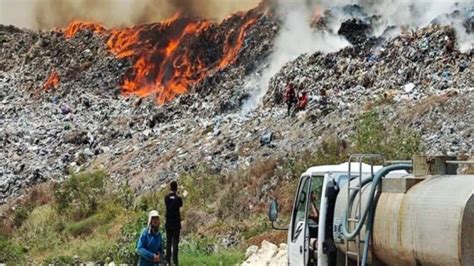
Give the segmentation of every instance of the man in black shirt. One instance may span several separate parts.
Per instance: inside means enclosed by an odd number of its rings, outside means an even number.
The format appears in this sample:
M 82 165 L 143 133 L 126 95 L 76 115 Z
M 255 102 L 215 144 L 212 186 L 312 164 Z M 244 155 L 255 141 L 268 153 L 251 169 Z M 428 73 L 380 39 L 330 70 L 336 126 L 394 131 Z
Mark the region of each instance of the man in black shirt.
M 172 181 L 170 185 L 171 192 L 165 197 L 166 213 L 166 224 L 165 224 L 167 244 L 166 247 L 166 260 L 169 265 L 171 265 L 171 257 L 172 257 L 174 265 L 178 265 L 178 248 L 181 225 L 180 209 L 183 205 L 182 199 L 177 194 L 177 181 Z

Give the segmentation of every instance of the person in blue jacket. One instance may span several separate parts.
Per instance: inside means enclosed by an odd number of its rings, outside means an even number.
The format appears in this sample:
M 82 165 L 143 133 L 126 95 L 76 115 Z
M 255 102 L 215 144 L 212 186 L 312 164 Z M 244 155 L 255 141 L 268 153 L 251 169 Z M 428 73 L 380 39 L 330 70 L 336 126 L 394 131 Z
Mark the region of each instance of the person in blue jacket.
M 143 266 L 152 266 L 161 265 L 163 257 L 163 241 L 161 233 L 159 232 L 160 222 L 160 217 L 158 211 L 154 210 L 149 213 L 148 218 L 148 222 L 147 227 L 143 229 L 137 243 L 137 247 L 136 250 L 139 256 L 139 261 L 138 265 Z

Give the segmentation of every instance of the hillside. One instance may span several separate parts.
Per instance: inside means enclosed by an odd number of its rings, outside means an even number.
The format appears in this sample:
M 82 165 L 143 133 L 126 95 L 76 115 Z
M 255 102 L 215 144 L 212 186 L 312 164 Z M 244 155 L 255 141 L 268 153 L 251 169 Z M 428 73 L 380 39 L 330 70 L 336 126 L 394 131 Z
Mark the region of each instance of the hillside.
M 455 24 L 434 22 L 415 29 L 389 28 L 381 35 L 374 30 L 380 26 L 354 6 L 345 9 L 340 18 L 327 12 L 316 20 L 311 30 L 347 41 L 345 47 L 334 52 L 305 53 L 285 63 L 263 87 L 260 83 L 278 50 L 278 37 L 285 24 L 275 11 L 262 5 L 252 10 L 235 14 L 219 23 L 196 18 L 177 17 L 165 22 L 111 29 L 85 22 L 75 22 L 63 30 L 36 31 L 0 25 L 0 47 L 2 58 L 0 65 L 0 201 L 2 205 L 3 232 L 14 245 L 22 246 L 27 242 L 19 234 L 41 221 L 53 244 L 42 249 L 32 245 L 19 253 L 32 253 L 35 259 L 45 259 L 48 250 L 57 250 L 67 238 L 82 244 L 93 241 L 100 247 L 110 236 L 120 248 L 135 235 L 131 231 L 141 226 L 140 216 L 148 209 L 159 207 L 169 182 L 177 179 L 188 194 L 186 212 L 184 235 L 193 241 L 205 235 L 205 245 L 231 247 L 273 238 L 282 241 L 285 236 L 268 230 L 265 218 L 267 201 L 275 196 L 282 200 L 284 210 L 289 210 L 297 176 L 309 165 L 344 161 L 350 152 L 382 152 L 392 159 L 407 159 L 415 153 L 456 156 L 462 159 L 474 156 L 474 111 L 473 48 L 465 49 L 465 34 L 472 37 L 472 16 L 457 15 L 454 19 L 464 21 L 461 35 Z M 67 188 L 68 179 L 83 177 L 84 189 L 77 195 L 103 193 L 105 198 L 94 198 L 99 207 L 88 213 L 62 213 L 57 211 L 62 202 L 57 192 Z M 283 97 L 288 82 L 309 93 L 309 104 L 305 110 L 289 116 Z M 124 259 L 104 246 L 107 250 L 87 260 Z M 54 228 L 47 227 L 44 222 L 51 218 L 61 222 Z M 74 242 L 63 256 L 74 256 Z M 100 180 L 98 187 L 88 181 L 98 176 Z M 330 27 L 336 23 L 339 30 L 336 34 Z M 88 229 L 75 231 L 74 226 Z

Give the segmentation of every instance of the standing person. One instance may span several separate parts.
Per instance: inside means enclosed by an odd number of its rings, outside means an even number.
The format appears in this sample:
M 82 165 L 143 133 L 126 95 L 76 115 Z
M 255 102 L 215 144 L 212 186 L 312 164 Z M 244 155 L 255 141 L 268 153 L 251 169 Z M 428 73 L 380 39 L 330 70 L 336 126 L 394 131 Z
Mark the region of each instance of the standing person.
M 288 107 L 287 114 L 289 117 L 290 115 L 292 106 L 296 104 L 297 103 L 297 99 L 295 90 L 293 84 L 292 84 L 289 79 L 287 82 L 287 86 L 285 91 L 284 100 Z
M 159 214 L 155 209 L 149 213 L 147 227 L 143 229 L 137 243 L 136 251 L 139 256 L 139 266 L 155 266 L 160 265 L 163 257 L 163 242 L 161 234 L 159 231 L 160 222 L 160 218 Z
M 166 213 L 166 222 L 165 226 L 167 235 L 166 256 L 166 260 L 171 266 L 171 257 L 174 265 L 178 265 L 178 249 L 181 224 L 180 209 L 183 205 L 182 199 L 177 194 L 177 181 L 171 181 L 170 188 L 171 192 L 165 197 Z

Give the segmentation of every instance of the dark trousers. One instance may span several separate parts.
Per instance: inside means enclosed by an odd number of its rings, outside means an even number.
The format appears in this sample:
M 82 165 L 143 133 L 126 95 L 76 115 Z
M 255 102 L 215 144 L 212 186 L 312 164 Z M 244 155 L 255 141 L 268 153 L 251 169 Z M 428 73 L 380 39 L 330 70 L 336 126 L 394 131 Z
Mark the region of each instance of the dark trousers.
M 180 230 L 173 230 L 167 229 L 166 232 L 167 234 L 166 239 L 167 237 L 166 254 L 166 260 L 169 265 L 171 265 L 171 256 L 173 261 L 173 265 L 178 265 L 178 248 L 179 242 Z

